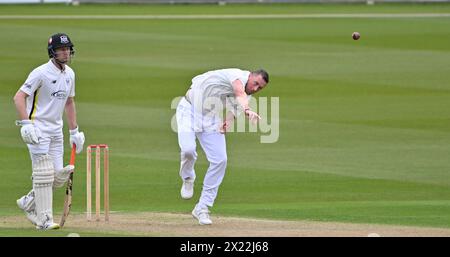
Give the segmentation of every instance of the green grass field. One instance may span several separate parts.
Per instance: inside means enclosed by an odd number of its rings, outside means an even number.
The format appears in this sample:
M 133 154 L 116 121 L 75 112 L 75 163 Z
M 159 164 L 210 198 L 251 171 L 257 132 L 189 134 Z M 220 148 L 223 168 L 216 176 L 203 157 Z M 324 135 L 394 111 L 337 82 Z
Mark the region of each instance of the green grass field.
M 179 153 L 176 134 L 170 130 L 170 121 L 175 112 L 169 107 L 173 98 L 184 94 L 193 76 L 208 70 L 229 67 L 248 69 L 266 68 L 271 76 L 271 84 L 259 95 L 280 97 L 280 140 L 273 144 L 261 144 L 258 133 L 232 133 L 227 136 L 228 166 L 212 215 L 251 217 L 284 220 L 303 220 L 385 224 L 446 228 L 450 227 L 450 17 L 410 18 L 244 19 L 154 19 L 106 20 L 72 19 L 68 20 L 0 18 L 0 216 L 23 215 L 14 202 L 31 188 L 31 167 L 27 149 L 14 122 L 16 114 L 12 98 L 33 68 L 47 61 L 46 44 L 48 36 L 57 32 L 67 32 L 75 43 L 76 55 L 72 64 L 77 76 L 76 96 L 79 126 L 86 136 L 86 144 L 107 143 L 110 147 L 110 187 L 112 212 L 164 212 L 189 213 L 198 198 L 207 163 L 203 152 L 198 148 L 196 192 L 192 201 L 180 200 Z M 450 13 L 450 4 L 426 5 L 252 5 L 202 6 L 82 5 L 77 7 L 61 5 L 31 6 L 0 5 L 0 15 L 104 14 L 281 14 L 356 13 Z M 72 213 L 85 212 L 85 152 L 77 158 Z M 0 236 L 23 236 L 66 235 L 65 230 L 47 234 L 30 229 L 22 231 L 3 223 Z M 61 214 L 64 191 L 60 190 L 55 194 L 54 213 Z M 358 41 L 351 40 L 352 31 L 360 31 L 362 38 Z M 89 235 L 106 235 L 100 233 L 81 231 Z

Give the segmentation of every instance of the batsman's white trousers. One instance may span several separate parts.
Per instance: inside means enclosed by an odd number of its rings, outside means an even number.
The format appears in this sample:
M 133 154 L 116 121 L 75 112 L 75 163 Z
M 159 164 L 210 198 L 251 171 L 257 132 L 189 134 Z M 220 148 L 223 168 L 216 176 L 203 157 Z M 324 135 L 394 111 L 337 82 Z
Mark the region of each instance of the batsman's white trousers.
M 196 138 L 198 139 L 202 148 L 203 149 L 210 164 L 204 178 L 201 196 L 198 203 L 199 207 L 212 207 L 217 196 L 218 189 L 224 177 L 227 163 L 226 145 L 225 136 L 218 131 L 221 121 L 220 117 L 206 117 L 196 112 L 191 104 L 183 97 L 177 107 L 176 113 L 178 133 L 178 141 L 181 151 L 181 156 L 180 175 L 183 180 L 196 177 L 194 166 L 197 158 L 196 145 Z
M 63 169 L 63 161 L 64 149 L 63 145 L 64 143 L 64 139 L 63 134 L 56 136 L 49 136 L 41 138 L 39 144 L 31 145 L 33 144 L 27 144 L 32 162 L 36 161 L 37 156 L 44 154 L 48 154 L 51 156 L 55 171 L 59 171 Z

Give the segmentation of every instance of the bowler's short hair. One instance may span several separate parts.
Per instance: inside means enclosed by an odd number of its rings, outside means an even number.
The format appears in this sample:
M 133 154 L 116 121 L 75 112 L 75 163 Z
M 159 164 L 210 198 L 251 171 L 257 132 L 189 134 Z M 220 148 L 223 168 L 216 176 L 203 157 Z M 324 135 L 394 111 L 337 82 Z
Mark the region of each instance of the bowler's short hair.
M 269 83 L 269 76 L 268 72 L 263 69 L 259 69 L 254 71 L 251 73 L 261 75 L 263 79 L 266 83 Z

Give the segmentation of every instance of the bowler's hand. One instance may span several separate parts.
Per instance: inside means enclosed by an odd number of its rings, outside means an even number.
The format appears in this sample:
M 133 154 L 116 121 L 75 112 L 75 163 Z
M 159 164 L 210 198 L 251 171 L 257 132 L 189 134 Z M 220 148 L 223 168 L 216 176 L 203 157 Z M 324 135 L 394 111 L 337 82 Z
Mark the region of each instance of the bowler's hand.
M 244 112 L 248 119 L 254 124 L 256 124 L 261 118 L 257 113 L 250 110 L 251 109 L 246 109 Z
M 228 130 L 230 126 L 230 122 L 226 121 L 225 120 L 221 126 L 220 125 L 219 131 L 221 134 L 225 134 Z

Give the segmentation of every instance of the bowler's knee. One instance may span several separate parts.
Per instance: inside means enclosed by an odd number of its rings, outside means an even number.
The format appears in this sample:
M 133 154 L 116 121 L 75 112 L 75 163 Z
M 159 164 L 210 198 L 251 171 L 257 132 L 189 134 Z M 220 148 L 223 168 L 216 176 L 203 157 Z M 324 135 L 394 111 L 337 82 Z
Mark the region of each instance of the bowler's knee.
M 191 160 L 195 160 L 197 158 L 197 154 L 195 148 L 184 148 L 186 149 L 182 149 L 181 153 L 181 157 L 187 159 Z
M 227 156 L 225 155 L 221 155 L 216 157 L 212 160 L 211 161 L 212 164 L 220 166 L 226 166 L 227 164 Z

